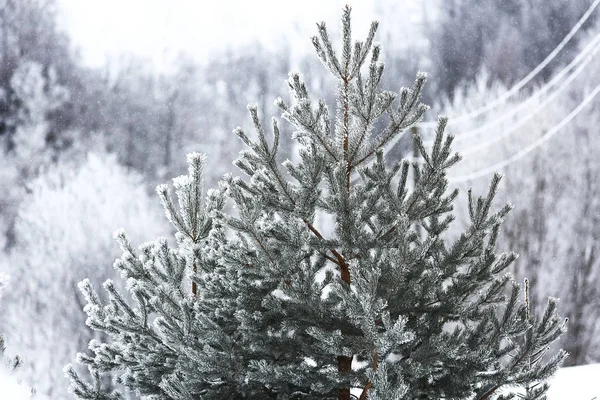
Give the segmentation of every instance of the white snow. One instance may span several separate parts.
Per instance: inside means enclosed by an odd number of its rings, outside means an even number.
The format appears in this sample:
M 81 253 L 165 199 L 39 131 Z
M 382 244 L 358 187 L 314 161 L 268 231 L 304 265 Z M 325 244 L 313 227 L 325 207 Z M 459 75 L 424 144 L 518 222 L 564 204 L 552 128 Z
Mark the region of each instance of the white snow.
M 548 392 L 548 400 L 600 400 L 600 364 L 593 364 L 588 365 L 564 368 L 559 369 L 557 373 L 550 381 L 550 388 Z M 511 391 L 507 390 L 501 393 L 506 393 Z
M 0 399 L 21 400 L 31 399 L 31 393 L 29 389 L 24 385 L 18 382 L 14 376 L 5 374 L 5 371 L 0 371 Z
M 559 370 L 554 378 L 552 379 L 550 389 L 548 393 L 548 400 L 600 400 L 600 364 L 589 365 L 564 368 Z

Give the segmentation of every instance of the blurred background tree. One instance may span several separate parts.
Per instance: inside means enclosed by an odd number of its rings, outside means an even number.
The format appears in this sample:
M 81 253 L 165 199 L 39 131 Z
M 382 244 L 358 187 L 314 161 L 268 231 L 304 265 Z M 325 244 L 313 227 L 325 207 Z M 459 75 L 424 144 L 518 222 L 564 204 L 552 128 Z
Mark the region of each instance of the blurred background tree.
M 431 50 L 435 68 L 431 72 L 438 84 L 435 90 L 440 91 L 451 97 L 457 89 L 473 82 L 483 70 L 487 71 L 490 81 L 497 80 L 509 85 L 517 81 L 536 67 L 558 45 L 589 7 L 592 1 L 586 0 L 574 2 L 566 0 L 447 0 L 439 3 L 440 21 L 430 30 Z M 574 56 L 578 40 L 574 39 L 551 66 L 543 71 L 537 82 L 548 80 L 555 68 Z M 582 30 L 586 30 L 595 24 L 589 19 Z

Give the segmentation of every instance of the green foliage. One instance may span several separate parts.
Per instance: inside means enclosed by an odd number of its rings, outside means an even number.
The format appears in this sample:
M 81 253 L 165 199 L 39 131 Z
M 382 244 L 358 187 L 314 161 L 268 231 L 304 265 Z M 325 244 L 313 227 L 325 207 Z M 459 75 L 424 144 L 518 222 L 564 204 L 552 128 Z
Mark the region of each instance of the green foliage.
M 110 343 L 90 342 L 91 355 L 79 354 L 79 361 L 91 368 L 96 384 L 88 385 L 69 367 L 74 394 L 81 399 L 117 399 L 117 394 L 102 394 L 99 372 L 117 372 L 119 382 L 146 399 L 350 399 L 352 394 L 364 399 L 440 398 L 489 399 L 505 386 L 527 387 L 529 398 L 544 398 L 539 385 L 556 370 L 567 354 L 561 351 L 549 358 L 544 357 L 547 347 L 566 329 L 556 313 L 557 300 L 551 299 L 542 318 L 531 316 L 527 296 L 505 271 L 517 255 L 494 251 L 500 225 L 512 207 L 507 205 L 493 212 L 493 200 L 501 178 L 496 174 L 485 197 L 469 194 L 470 225 L 454 243 L 446 244 L 443 236 L 453 219 L 452 204 L 459 192 L 449 189 L 446 171 L 461 159 L 451 151 L 453 137 L 444 133 L 447 120 L 440 117 L 433 147 L 428 150 L 418 134 L 413 136 L 423 162 L 398 161 L 388 165 L 381 149 L 421 119 L 427 108 L 419 100 L 426 76 L 419 73 L 411 88 L 402 88 L 398 94 L 378 88 L 384 68 L 379 45 L 373 42 L 378 24 L 373 23 L 365 41 L 351 43 L 350 8 L 345 7 L 342 19 L 342 55 L 335 54 L 324 23 L 318 25 L 319 36 L 312 39 L 319 58 L 337 81 L 334 125 L 324 100 L 314 104 L 299 73 L 290 74 L 291 103 L 276 99 L 285 119 L 294 126 L 300 147 L 298 161 L 278 163 L 279 125 L 273 120 L 273 141 L 268 141 L 255 106 L 248 106 L 257 136 L 254 140 L 239 127 L 234 131 L 247 147 L 235 163 L 250 179 L 225 177 L 218 189 L 205 193 L 201 177 L 205 159 L 196 153 L 189 155 L 190 174 L 174 179 L 178 210 L 165 185 L 157 189 L 167 216 L 178 232 L 176 247 L 163 238 L 134 250 L 122 231 L 115 235 L 124 253 L 115 265 L 127 282 L 132 303 L 116 290 L 111 280 L 104 285 L 109 300 L 103 301 L 87 280 L 79 286 L 87 299 L 88 325 L 111 336 Z M 328 232 L 315 221 L 332 220 Z M 383 129 L 375 131 L 382 118 L 387 121 Z

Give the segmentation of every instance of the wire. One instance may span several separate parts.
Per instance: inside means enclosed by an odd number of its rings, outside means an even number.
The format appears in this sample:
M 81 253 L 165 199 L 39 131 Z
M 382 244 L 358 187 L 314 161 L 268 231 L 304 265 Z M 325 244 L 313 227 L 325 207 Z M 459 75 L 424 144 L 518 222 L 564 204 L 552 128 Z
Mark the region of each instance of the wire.
M 556 56 L 568 43 L 579 30 L 600 3 L 600 0 L 595 0 L 577 23 L 552 52 L 535 68 L 508 91 L 493 101 L 480 108 L 465 114 L 452 118 L 447 125 L 453 125 L 460 122 L 471 119 L 484 113 L 492 109 L 510 97 L 521 89 L 552 61 Z M 437 122 L 423 122 L 417 125 L 419 128 L 436 128 Z
M 461 151 L 461 154 L 468 155 L 476 152 L 481 149 L 489 146 L 499 141 L 515 132 L 536 116 L 536 114 L 553 101 L 561 93 L 567 88 L 568 88 L 570 83 L 583 71 L 597 53 L 600 48 L 598 45 L 597 47 L 590 57 L 583 63 L 565 80 L 561 86 L 528 113 L 526 117 L 520 120 L 514 125 L 507 130 L 485 142 L 472 146 L 465 150 Z
M 591 51 L 594 56 L 598 50 L 598 43 L 600 43 L 600 31 L 581 52 L 577 56 L 571 63 L 564 68 L 550 81 L 538 90 L 531 96 L 512 109 L 496 119 L 467 132 L 457 134 L 454 142 L 460 142 L 477 135 L 482 132 L 487 130 L 512 116 L 529 104 L 531 102 L 547 92 L 566 75 L 577 64 L 578 64 L 583 60 L 584 65 L 590 62 L 590 58 L 586 59 L 585 58 Z M 425 145 L 429 145 L 433 144 L 434 140 L 423 141 Z
M 553 136 L 565 126 L 587 106 L 595 97 L 600 91 L 600 83 L 573 111 L 556 125 L 546 132 L 543 136 L 539 138 L 531 144 L 507 159 L 503 161 L 473 173 L 456 177 L 450 177 L 449 181 L 453 183 L 463 182 L 480 178 L 507 166 L 522 158 L 529 153 L 536 149 Z
M 456 134 L 455 143 L 476 135 L 485 130 L 486 130 L 513 115 L 532 101 L 550 90 L 552 86 L 562 79 L 572 67 L 581 62 L 588 53 L 592 51 L 596 54 L 598 50 L 597 45 L 600 41 L 600 33 L 598 33 L 574 59 L 565 67 L 550 81 L 528 98 L 510 111 L 500 117 L 473 130 L 457 135 Z M 389 153 L 399 140 L 401 136 L 397 136 L 388 143 L 385 154 Z M 430 146 L 435 140 L 427 140 L 423 142 L 426 146 Z M 589 63 L 589 59 L 583 62 L 585 64 Z M 503 136 L 503 137 L 507 136 L 506 131 Z M 417 124 L 416 127 L 421 126 Z

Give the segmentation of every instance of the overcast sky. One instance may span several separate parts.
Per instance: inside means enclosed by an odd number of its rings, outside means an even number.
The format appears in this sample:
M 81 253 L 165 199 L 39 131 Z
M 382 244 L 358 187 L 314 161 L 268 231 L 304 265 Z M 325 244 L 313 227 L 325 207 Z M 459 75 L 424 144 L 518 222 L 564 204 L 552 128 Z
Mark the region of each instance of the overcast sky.
M 85 63 L 94 66 L 102 66 L 109 59 L 128 53 L 151 60 L 158 70 L 164 70 L 180 52 L 185 52 L 200 61 L 216 49 L 222 49 L 230 45 L 235 46 L 258 40 L 270 47 L 285 42 L 295 46 L 310 47 L 309 37 L 316 33 L 315 22 L 324 20 L 337 31 L 340 13 L 347 0 L 305 0 L 299 1 L 267 0 L 247 1 L 222 0 L 216 1 L 198 0 L 59 0 L 59 20 L 63 28 L 70 34 L 73 44 L 80 49 Z M 376 18 L 377 11 L 386 0 L 363 0 L 352 2 L 354 32 L 361 36 L 366 34 L 370 21 Z M 405 0 L 401 2 L 414 17 L 420 9 L 418 0 Z

